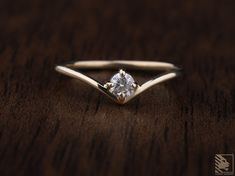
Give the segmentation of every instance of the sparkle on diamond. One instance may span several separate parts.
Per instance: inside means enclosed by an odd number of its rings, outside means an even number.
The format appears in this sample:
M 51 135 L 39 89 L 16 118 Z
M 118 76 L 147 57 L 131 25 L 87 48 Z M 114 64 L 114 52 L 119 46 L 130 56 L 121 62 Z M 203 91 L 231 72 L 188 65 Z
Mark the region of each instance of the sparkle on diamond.
M 131 96 L 134 92 L 135 88 L 132 86 L 135 81 L 134 81 L 133 77 L 129 74 L 125 73 L 126 74 L 122 75 L 119 73 L 116 74 L 112 77 L 110 81 L 113 85 L 114 86 L 110 88 L 110 92 L 116 96 L 124 95 L 122 96 L 126 97 Z

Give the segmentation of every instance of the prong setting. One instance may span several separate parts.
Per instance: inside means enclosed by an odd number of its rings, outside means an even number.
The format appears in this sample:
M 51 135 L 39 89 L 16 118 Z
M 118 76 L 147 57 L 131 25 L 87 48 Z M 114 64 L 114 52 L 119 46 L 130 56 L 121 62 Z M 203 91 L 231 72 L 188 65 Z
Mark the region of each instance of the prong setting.
M 121 69 L 120 68 L 119 73 L 122 77 L 125 77 L 126 73 L 123 69 Z
M 138 85 L 135 81 L 134 84 L 133 82 L 131 86 L 135 89 L 137 89 Z
M 124 93 L 121 93 L 117 96 L 116 97 L 119 103 L 123 103 L 124 102 L 126 98 Z
M 110 80 L 110 82 L 107 82 L 104 86 L 106 89 L 116 97 L 118 103 L 123 104 L 127 98 L 128 97 L 132 96 L 135 92 L 138 86 L 138 84 L 136 83 L 131 75 L 127 73 L 122 69 L 120 69 L 119 72 L 114 75 L 113 76 Z
M 108 90 L 114 86 L 114 84 L 110 82 L 106 82 L 108 83 L 104 84 L 104 88 L 108 89 Z

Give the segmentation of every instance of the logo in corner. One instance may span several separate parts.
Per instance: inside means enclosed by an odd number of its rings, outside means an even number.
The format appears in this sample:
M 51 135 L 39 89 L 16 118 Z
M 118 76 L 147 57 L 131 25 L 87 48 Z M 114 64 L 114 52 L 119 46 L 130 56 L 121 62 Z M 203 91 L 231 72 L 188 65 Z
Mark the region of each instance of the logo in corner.
M 215 163 L 215 175 L 234 175 L 234 154 L 215 154 L 215 159 L 214 157 Z

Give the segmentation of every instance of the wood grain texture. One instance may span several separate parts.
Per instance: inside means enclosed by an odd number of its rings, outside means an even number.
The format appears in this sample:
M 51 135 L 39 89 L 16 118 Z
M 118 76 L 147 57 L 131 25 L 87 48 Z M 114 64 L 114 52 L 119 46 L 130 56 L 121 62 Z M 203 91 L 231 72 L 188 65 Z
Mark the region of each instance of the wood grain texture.
M 77 1 L 65 0 L 35 1 L 25 0 L 12 1 L 2 0 L 0 4 L 0 141 L 0 176 L 43 175 L 48 176 L 99 175 L 103 176 L 138 175 L 152 176 L 161 175 L 193 176 L 214 175 L 214 163 L 213 158 L 215 153 L 235 153 L 235 79 L 234 70 L 235 66 L 234 1 L 186 0 L 169 1 L 163 0 L 130 1 L 84 0 Z M 113 103 L 92 88 L 81 83 L 58 74 L 54 70 L 54 65 L 72 60 L 99 59 L 115 59 L 128 58 L 156 60 L 171 62 L 179 65 L 184 69 L 183 74 L 180 78 L 154 87 L 125 106 L 120 106 Z M 113 73 L 102 71 L 95 77 L 105 82 Z M 142 73 L 144 79 L 148 79 L 149 75 Z

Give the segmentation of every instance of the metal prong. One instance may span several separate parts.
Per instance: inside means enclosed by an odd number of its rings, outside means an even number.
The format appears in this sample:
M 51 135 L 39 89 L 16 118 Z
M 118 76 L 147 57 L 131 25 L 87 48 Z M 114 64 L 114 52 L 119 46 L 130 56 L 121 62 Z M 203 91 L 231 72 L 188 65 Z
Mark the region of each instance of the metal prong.
M 138 86 L 138 85 L 135 81 L 132 85 L 132 87 L 136 89 Z
M 121 69 L 120 68 L 119 73 L 122 77 L 124 77 L 126 73 L 125 72 L 125 71 Z
M 113 87 L 113 83 L 109 82 L 108 81 L 105 85 L 104 83 L 104 88 L 109 89 L 112 87 Z
M 119 93 L 117 97 L 117 98 L 119 102 L 119 103 L 123 103 L 125 100 L 125 94 L 123 93 Z

